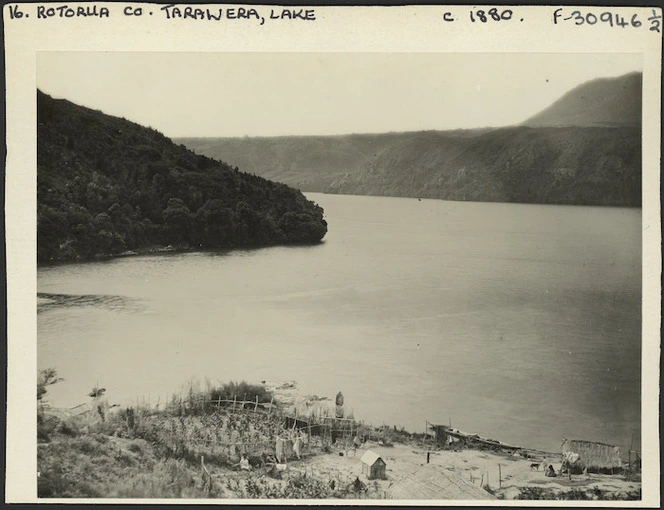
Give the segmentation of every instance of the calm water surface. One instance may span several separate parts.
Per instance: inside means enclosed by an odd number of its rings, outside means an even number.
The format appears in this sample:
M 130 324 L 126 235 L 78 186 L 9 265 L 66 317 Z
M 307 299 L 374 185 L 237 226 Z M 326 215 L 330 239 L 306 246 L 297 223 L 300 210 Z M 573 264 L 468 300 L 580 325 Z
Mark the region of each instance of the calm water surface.
M 500 204 L 312 194 L 308 195 L 325 209 L 330 230 L 323 243 L 314 246 L 132 257 L 100 262 L 43 267 L 38 270 L 38 292 L 71 295 L 38 306 L 38 367 L 54 367 L 67 380 L 49 389 L 49 399 L 58 405 L 77 405 L 97 382 L 114 402 L 127 403 L 136 397 L 162 400 L 191 380 L 297 380 L 303 392 L 332 396 L 342 389 L 347 407 L 365 421 L 399 425 L 422 432 L 426 421 L 443 423 L 510 443 L 558 451 L 561 437 L 606 441 L 627 448 L 633 435 L 636 447 L 640 439 L 641 303 L 641 210 L 635 209 Z

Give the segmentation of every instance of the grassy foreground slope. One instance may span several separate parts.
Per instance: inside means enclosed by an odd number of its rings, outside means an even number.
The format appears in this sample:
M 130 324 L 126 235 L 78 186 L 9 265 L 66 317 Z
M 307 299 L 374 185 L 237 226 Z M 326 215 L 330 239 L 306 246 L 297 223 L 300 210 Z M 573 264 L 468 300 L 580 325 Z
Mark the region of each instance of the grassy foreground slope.
M 84 259 L 100 255 L 109 255 L 156 246 L 172 245 L 187 248 L 220 248 L 240 246 L 261 246 L 284 243 L 307 243 L 320 241 L 327 231 L 322 209 L 293 188 L 242 172 L 238 168 L 191 152 L 155 130 L 62 100 L 57 100 L 37 91 L 37 138 L 38 262 Z

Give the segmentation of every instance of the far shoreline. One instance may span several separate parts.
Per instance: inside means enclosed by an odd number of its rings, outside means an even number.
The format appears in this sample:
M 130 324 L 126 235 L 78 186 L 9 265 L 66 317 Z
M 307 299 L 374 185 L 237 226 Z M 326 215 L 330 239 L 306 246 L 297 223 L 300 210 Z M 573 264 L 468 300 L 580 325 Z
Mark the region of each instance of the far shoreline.
M 331 191 L 318 191 L 301 189 L 297 188 L 306 196 L 313 194 L 352 197 L 383 198 L 402 199 L 421 201 L 461 203 L 478 204 L 496 204 L 526 206 L 539 206 L 556 207 L 560 206 L 567 207 L 577 207 L 603 209 L 614 209 L 637 210 L 641 211 L 643 209 L 642 205 L 629 205 L 579 204 L 557 203 L 527 202 L 510 201 L 488 200 L 481 201 L 473 200 L 467 200 L 419 196 L 401 196 L 397 195 L 363 194 L 339 193 Z

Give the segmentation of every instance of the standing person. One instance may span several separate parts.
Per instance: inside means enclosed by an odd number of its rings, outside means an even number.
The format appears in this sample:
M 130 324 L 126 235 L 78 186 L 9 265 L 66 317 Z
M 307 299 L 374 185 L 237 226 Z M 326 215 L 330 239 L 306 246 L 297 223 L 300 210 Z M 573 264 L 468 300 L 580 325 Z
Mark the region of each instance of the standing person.
M 361 446 L 361 441 L 357 435 L 356 435 L 353 440 L 354 452 L 354 454 L 356 454 L 357 448 Z
M 431 452 L 427 451 L 427 464 L 430 463 L 430 453 Z

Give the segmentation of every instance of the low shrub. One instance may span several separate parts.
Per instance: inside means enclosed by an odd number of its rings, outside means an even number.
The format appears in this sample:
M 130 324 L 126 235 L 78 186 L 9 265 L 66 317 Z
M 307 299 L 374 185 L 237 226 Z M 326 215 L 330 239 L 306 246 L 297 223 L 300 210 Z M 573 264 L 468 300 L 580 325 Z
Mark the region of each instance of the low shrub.
M 233 400 L 235 397 L 238 400 L 254 400 L 258 397 L 258 403 L 269 403 L 273 398 L 273 394 L 262 385 L 252 384 L 245 381 L 238 382 L 240 383 L 232 382 L 226 383 L 220 386 L 212 388 L 209 393 L 210 400 Z
M 93 435 L 86 435 L 79 438 L 79 440 L 75 444 L 78 450 L 86 454 L 94 454 L 99 453 L 100 449 L 100 444 Z
M 125 467 L 130 467 L 135 466 L 137 462 L 135 458 L 133 457 L 131 453 L 121 450 L 115 456 L 115 460 L 120 466 Z
M 329 498 L 332 493 L 330 486 L 323 481 L 313 477 L 300 476 L 294 479 L 289 480 L 284 491 L 284 497 L 291 499 L 322 499 Z
M 38 441 L 42 442 L 46 442 L 50 441 L 50 437 L 56 430 L 56 429 L 60 424 L 60 420 L 53 416 L 43 416 L 39 414 L 37 416 L 37 437 Z
M 520 495 L 515 499 L 524 500 L 570 500 L 574 501 L 597 500 L 607 501 L 620 500 L 641 500 L 641 493 L 640 489 L 630 492 L 624 493 L 612 491 L 606 491 L 596 486 L 591 489 L 577 488 L 573 488 L 568 491 L 560 491 L 542 487 L 524 487 L 520 488 Z
M 151 472 L 141 472 L 130 478 L 125 478 L 115 485 L 108 496 L 122 498 L 195 498 L 208 496 L 197 485 L 195 476 L 196 472 L 190 468 L 185 462 L 180 460 L 169 459 L 164 461 L 159 461 Z M 213 493 L 211 492 L 209 496 L 215 497 Z
M 66 420 L 61 422 L 57 428 L 57 432 L 69 437 L 76 437 L 81 435 L 81 430 L 79 424 L 75 420 L 71 419 Z
M 144 452 L 144 441 L 136 439 L 131 441 L 128 446 L 128 450 L 134 453 L 139 454 L 143 454 Z

